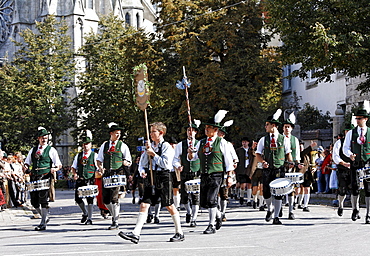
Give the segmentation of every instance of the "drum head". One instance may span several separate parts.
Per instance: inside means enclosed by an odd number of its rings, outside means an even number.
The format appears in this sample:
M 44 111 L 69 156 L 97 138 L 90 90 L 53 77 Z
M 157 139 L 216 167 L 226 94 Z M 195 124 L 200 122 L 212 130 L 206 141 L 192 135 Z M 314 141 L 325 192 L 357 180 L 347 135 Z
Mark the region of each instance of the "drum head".
M 270 187 L 281 188 L 289 186 L 291 184 L 291 180 L 289 179 L 283 178 L 279 178 L 274 180 L 270 183 Z

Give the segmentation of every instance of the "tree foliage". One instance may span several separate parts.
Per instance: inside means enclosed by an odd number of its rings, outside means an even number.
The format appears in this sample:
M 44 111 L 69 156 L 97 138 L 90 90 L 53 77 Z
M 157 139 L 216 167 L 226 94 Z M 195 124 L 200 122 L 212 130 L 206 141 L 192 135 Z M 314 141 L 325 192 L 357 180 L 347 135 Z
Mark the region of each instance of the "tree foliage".
M 308 103 L 305 103 L 302 110 L 298 111 L 297 116 L 297 124 L 299 124 L 300 125 L 302 130 L 326 129 L 331 127 L 331 124 L 329 123 L 330 117 L 330 112 L 326 112 L 324 115 L 317 107 L 313 106 Z
M 224 121 L 234 119 L 234 124 L 229 130 L 229 139 L 237 141 L 244 135 L 255 136 L 256 132 L 263 129 L 262 124 L 268 113 L 276 110 L 280 102 L 281 80 L 280 82 L 281 70 L 280 64 L 276 59 L 276 53 L 267 45 L 271 38 L 268 34 L 263 32 L 263 21 L 261 15 L 262 11 L 261 6 L 254 1 L 239 2 L 228 0 L 207 0 L 203 1 L 165 0 L 156 2 L 161 10 L 159 18 L 158 31 L 161 35 L 158 46 L 164 54 L 161 73 L 153 75 L 154 80 L 162 95 L 166 95 L 169 108 L 163 109 L 164 120 L 171 123 L 170 135 L 177 137 L 185 135 L 183 127 L 187 124 L 187 110 L 184 91 L 175 87 L 176 81 L 183 77 L 182 66 L 186 67 L 186 73 L 192 84 L 189 90 L 189 94 L 192 117 L 204 121 L 215 114 L 221 108 L 229 111 Z
M 339 71 L 351 77 L 359 76 L 364 74 L 368 79 L 357 88 L 364 91 L 370 91 L 370 56 L 369 52 L 370 42 L 370 31 L 368 25 L 370 21 L 370 6 L 368 0 L 277 0 L 264 0 L 267 13 L 267 21 L 271 29 L 279 35 L 284 43 L 281 48 L 283 64 L 302 63 L 302 67 L 294 72 L 293 75 L 297 75 L 302 78 L 307 78 L 307 73 L 309 70 L 316 69 L 314 77 L 318 78 L 317 82 L 324 81 L 330 81 L 330 75 L 337 71 Z
M 84 58 L 86 66 L 82 71 L 79 76 L 80 81 L 78 85 L 79 93 L 73 102 L 75 110 L 78 114 L 79 126 L 76 131 L 87 129 L 92 131 L 95 143 L 99 145 L 105 140 L 109 138 L 108 131 L 108 123 L 115 122 L 125 129 L 123 132 L 129 145 L 132 146 L 138 145 L 137 137 L 145 136 L 145 129 L 144 116 L 143 112 L 136 107 L 135 96 L 135 92 L 136 86 L 133 85 L 132 76 L 134 67 L 145 62 L 151 72 L 155 72 L 157 68 L 156 63 L 160 57 L 153 48 L 152 40 L 152 36 L 146 33 L 141 30 L 137 30 L 131 27 L 126 27 L 123 21 L 112 15 L 109 15 L 101 18 L 98 33 L 91 33 L 85 37 L 85 44 L 81 49 L 79 54 Z M 155 95 L 152 91 L 152 99 L 149 101 L 155 101 Z
M 47 129 L 52 132 L 54 142 L 59 135 L 64 131 L 71 126 L 72 117 L 68 110 L 67 100 L 65 96 L 66 89 L 72 85 L 74 77 L 74 58 L 70 42 L 70 37 L 66 35 L 68 27 L 64 22 L 58 22 L 54 16 L 48 16 L 41 22 L 36 22 L 36 32 L 32 32 L 29 28 L 19 33 L 24 40 L 14 43 L 18 48 L 12 61 L 0 69 L 0 95 L 2 98 L 2 110 L 0 114 L 0 123 L 2 131 L 8 140 L 8 150 L 24 150 L 30 147 L 35 140 L 36 131 L 38 126 L 43 126 Z

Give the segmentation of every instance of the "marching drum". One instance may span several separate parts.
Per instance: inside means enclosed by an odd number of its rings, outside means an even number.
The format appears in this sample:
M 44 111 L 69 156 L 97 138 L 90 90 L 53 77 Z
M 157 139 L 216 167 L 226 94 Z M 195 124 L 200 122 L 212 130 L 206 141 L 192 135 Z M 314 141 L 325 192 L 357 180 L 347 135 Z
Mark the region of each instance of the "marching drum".
M 200 193 L 200 179 L 196 179 L 194 180 L 190 180 L 185 182 L 185 186 L 187 193 L 197 194 Z
M 28 183 L 26 183 L 26 184 L 28 191 L 31 192 L 45 190 L 49 189 L 50 185 L 50 180 L 48 179 L 44 179 L 40 180 L 32 181 Z
M 364 185 L 363 182 L 364 180 L 369 181 L 370 177 L 370 167 L 365 167 L 357 170 L 358 176 L 358 181 L 359 189 L 364 189 Z
M 298 184 L 303 183 L 304 179 L 303 173 L 299 173 L 299 172 L 297 173 L 285 173 L 285 178 L 290 179 L 293 185 L 294 184 Z
M 112 188 L 121 186 L 125 186 L 127 182 L 126 181 L 126 176 L 124 175 L 112 175 L 114 176 L 103 177 L 103 182 L 104 188 Z
M 96 185 L 87 185 L 89 186 L 84 186 L 80 187 L 77 189 L 78 197 L 81 198 L 92 197 L 96 197 L 99 193 L 98 186 Z
M 270 181 L 270 186 L 271 194 L 275 196 L 282 196 L 290 193 L 293 192 L 294 186 L 293 188 L 293 184 L 290 179 L 284 178 L 279 178 L 277 179 L 276 179 L 271 182 Z
M 236 184 L 236 176 L 233 172 L 230 176 L 231 176 L 232 182 L 232 186 Z M 227 186 L 227 176 L 224 176 L 224 178 L 222 186 L 223 187 Z

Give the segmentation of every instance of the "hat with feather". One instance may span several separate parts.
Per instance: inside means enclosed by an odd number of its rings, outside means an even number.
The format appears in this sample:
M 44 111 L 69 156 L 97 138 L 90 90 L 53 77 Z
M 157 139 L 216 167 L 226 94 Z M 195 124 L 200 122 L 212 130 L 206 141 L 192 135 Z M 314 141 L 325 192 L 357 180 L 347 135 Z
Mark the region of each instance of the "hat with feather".
M 226 128 L 229 127 L 233 124 L 233 120 L 228 120 L 230 121 L 226 121 L 222 127 L 220 127 L 220 131 L 225 132 L 223 133 L 227 134 Z
M 194 119 L 194 123 L 191 123 L 191 128 L 196 129 L 194 130 L 199 131 L 199 127 L 201 123 L 201 121 L 196 119 Z M 189 125 L 184 127 L 185 129 L 189 128 Z
M 282 111 L 283 110 L 279 109 L 274 113 L 274 115 L 268 117 L 265 121 L 266 122 L 270 122 L 268 123 L 280 125 L 282 123 L 279 120 L 279 119 L 281 115 Z
M 220 128 L 222 127 L 221 123 L 223 119 L 227 113 L 229 111 L 223 110 L 219 110 L 214 117 L 209 118 L 208 122 L 202 124 L 209 125 L 215 127 Z
M 81 144 L 85 144 L 89 143 L 93 141 L 92 138 L 92 134 L 90 130 L 84 130 L 81 137 Z
M 283 124 L 287 124 L 291 125 L 292 129 L 293 128 L 295 127 L 296 119 L 294 112 L 293 112 L 289 115 L 288 119 L 287 119 L 281 124 L 285 125 Z
M 112 132 L 118 130 L 123 130 L 123 129 L 122 127 L 118 127 L 120 126 L 116 123 L 112 122 L 108 124 L 109 130 L 109 132 Z
M 42 137 L 46 135 L 48 135 L 51 133 L 47 131 L 46 128 L 40 126 L 39 128 L 38 126 L 37 137 Z
M 358 109 L 354 114 L 354 116 L 362 116 L 368 118 L 370 117 L 369 113 L 370 111 L 370 104 L 368 100 L 365 100 L 363 104 L 363 108 L 362 109 Z

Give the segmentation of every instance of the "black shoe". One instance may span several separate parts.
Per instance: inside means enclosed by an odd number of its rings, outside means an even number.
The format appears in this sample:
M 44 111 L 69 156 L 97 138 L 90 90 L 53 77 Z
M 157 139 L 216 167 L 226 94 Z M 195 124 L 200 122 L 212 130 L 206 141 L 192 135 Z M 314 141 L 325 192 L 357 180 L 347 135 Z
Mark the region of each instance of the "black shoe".
M 186 223 L 190 223 L 191 218 L 191 214 L 186 214 Z
M 247 202 L 247 206 L 252 206 L 252 204 L 249 200 L 249 202 Z
M 280 225 L 283 223 L 278 219 L 280 218 L 276 217 L 273 219 L 273 223 L 271 224 L 276 225 Z
M 119 227 L 117 222 L 113 221 L 110 227 L 108 227 L 108 230 L 117 230 Z
M 253 209 L 256 209 L 257 208 L 257 204 L 254 200 L 253 202 Z
M 339 217 L 340 215 L 340 218 L 343 214 L 343 208 L 338 208 L 337 213 Z
M 365 224 L 370 224 L 370 217 L 368 214 L 365 219 Z
M 85 223 L 85 225 L 92 225 L 92 220 L 88 219 Z
M 224 214 L 222 214 L 222 220 L 223 222 L 227 221 L 226 215 Z
M 222 224 L 222 219 L 220 218 L 216 218 L 216 225 L 215 226 L 216 230 L 219 230 L 221 228 Z
M 127 232 L 125 233 L 121 231 L 118 235 L 122 238 L 126 240 L 128 240 L 136 244 L 138 244 L 140 238 L 141 237 L 136 235 L 131 232 Z
M 175 242 L 184 241 L 185 237 L 184 239 L 184 234 L 181 234 L 177 233 L 169 240 L 171 242 Z
M 242 197 L 240 197 L 239 201 L 240 205 L 243 205 L 244 203 L 244 198 Z
M 204 234 L 212 234 L 216 233 L 216 231 L 212 224 L 209 224 L 207 228 L 203 233 Z
M 279 214 L 280 219 L 282 216 L 283 218 L 283 212 L 281 207 Z
M 304 207 L 303 210 L 305 212 L 310 212 L 309 208 L 308 207 Z
M 155 217 L 154 218 L 154 222 L 155 224 L 159 224 L 160 222 L 159 218 Z
M 81 223 L 85 223 L 88 217 L 87 215 L 82 215 Z
M 289 205 L 289 203 L 286 203 L 285 206 L 288 207 Z
M 266 218 L 265 216 L 265 221 L 268 222 L 272 219 L 272 215 L 274 211 L 274 210 L 270 211 L 267 211 Z
M 298 205 L 298 209 L 303 209 L 302 205 Z
M 259 209 L 259 211 L 265 211 L 265 210 L 264 206 L 260 206 Z
M 190 223 L 190 227 L 196 227 L 197 225 L 196 226 L 196 221 L 191 221 Z
M 296 210 L 295 206 L 294 205 L 292 209 L 295 210 Z
M 294 216 L 293 212 L 289 212 L 289 216 L 288 219 L 293 220 L 295 220 L 295 216 Z
M 41 231 L 46 230 L 46 225 L 42 224 L 38 225 L 36 228 L 35 226 L 35 231 Z
M 151 223 L 153 219 L 153 215 L 149 214 L 147 217 L 146 223 Z
M 359 212 L 357 209 L 354 209 L 352 213 L 351 219 L 353 220 L 351 221 L 357 221 L 355 220 L 360 219 Z

